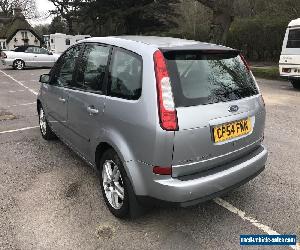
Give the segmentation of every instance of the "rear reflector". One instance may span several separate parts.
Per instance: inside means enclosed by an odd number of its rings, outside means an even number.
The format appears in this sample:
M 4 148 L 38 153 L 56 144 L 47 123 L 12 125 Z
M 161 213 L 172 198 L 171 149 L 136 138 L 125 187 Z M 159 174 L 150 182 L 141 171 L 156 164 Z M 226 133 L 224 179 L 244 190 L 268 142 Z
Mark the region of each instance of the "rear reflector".
M 167 69 L 165 60 L 163 55 L 161 51 L 157 50 L 154 54 L 155 71 L 156 77 L 157 89 L 157 93 L 159 112 L 160 124 L 162 128 L 167 131 L 173 131 L 178 130 L 177 112 L 176 112 L 170 78 Z
M 153 173 L 159 175 L 172 175 L 172 167 L 163 167 L 155 166 L 157 167 L 153 167 Z

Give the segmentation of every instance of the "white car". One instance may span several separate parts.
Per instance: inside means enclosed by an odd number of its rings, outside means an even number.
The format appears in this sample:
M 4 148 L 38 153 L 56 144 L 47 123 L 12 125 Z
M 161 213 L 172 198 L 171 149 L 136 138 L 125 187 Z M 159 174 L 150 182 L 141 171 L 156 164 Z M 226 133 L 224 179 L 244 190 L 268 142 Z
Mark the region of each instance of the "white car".
M 24 69 L 26 67 L 52 67 L 59 57 L 61 55 L 57 54 L 53 54 L 53 53 L 48 51 L 47 49 L 35 46 L 22 46 L 17 48 L 13 51 L 5 51 L 1 52 L 1 60 L 4 66 L 11 66 L 15 69 L 20 70 Z

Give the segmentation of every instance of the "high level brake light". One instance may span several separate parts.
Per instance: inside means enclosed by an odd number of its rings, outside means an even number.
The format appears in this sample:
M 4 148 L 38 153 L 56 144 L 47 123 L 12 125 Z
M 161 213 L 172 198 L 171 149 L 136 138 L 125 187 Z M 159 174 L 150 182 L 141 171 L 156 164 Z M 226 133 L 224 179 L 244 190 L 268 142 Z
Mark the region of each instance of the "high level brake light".
M 178 125 L 177 114 L 176 110 L 171 86 L 171 82 L 164 57 L 161 51 L 157 50 L 154 54 L 155 71 L 156 75 L 157 91 L 159 111 L 160 124 L 163 130 L 170 131 L 174 131 L 178 130 Z

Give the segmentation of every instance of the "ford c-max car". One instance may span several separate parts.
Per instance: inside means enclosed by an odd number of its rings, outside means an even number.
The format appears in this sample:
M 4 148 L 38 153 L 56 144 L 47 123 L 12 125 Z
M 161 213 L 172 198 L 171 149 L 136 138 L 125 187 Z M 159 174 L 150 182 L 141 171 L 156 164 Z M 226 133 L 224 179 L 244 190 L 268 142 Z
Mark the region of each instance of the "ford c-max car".
M 46 140 L 58 137 L 98 171 L 104 199 L 110 211 L 116 216 L 121 218 L 135 215 L 146 205 L 169 205 L 186 207 L 216 197 L 247 182 L 263 171 L 267 158 L 267 149 L 263 146 L 265 119 L 266 114 L 264 102 L 253 75 L 239 51 L 222 46 L 172 38 L 128 36 L 122 37 L 92 38 L 81 41 L 67 50 L 58 60 L 48 75 L 42 75 L 40 79 L 41 85 L 37 103 L 41 133 Z

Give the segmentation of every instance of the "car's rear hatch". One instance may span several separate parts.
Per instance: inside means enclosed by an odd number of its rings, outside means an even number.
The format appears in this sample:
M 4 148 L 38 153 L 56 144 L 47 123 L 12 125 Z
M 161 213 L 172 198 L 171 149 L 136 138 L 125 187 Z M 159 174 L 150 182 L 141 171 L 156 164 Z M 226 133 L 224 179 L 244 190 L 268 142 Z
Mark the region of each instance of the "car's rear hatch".
M 252 74 L 237 51 L 230 50 L 212 51 L 177 51 L 171 50 L 164 53 L 171 79 L 177 113 L 179 130 L 175 132 L 173 162 L 173 177 L 185 176 L 194 174 L 224 165 L 248 154 L 257 148 L 261 141 L 263 134 L 265 119 L 265 113 L 264 104 Z

